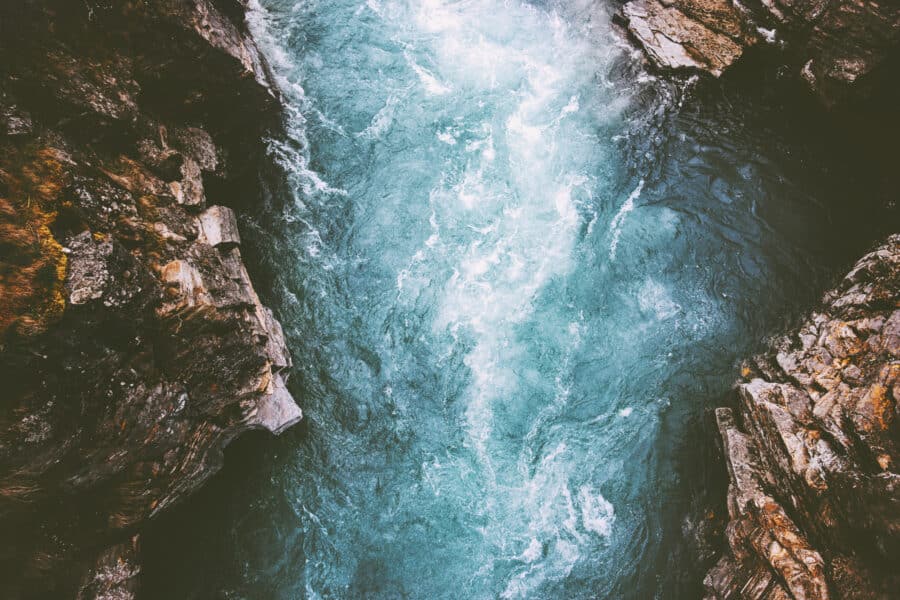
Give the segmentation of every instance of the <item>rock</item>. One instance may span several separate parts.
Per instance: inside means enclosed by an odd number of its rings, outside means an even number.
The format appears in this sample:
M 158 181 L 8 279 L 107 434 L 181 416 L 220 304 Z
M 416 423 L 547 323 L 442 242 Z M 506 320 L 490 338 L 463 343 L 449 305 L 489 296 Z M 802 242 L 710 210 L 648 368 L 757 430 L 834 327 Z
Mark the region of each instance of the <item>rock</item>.
M 130 598 L 139 592 L 140 548 L 135 539 L 149 519 L 188 497 L 222 466 L 224 446 L 244 432 L 258 427 L 279 434 L 302 417 L 285 384 L 292 361 L 274 313 L 262 305 L 242 259 L 234 211 L 222 205 L 253 202 L 265 153 L 264 135 L 280 123 L 280 108 L 264 62 L 243 21 L 243 3 L 220 0 L 167 0 L 156 2 L 72 2 L 68 0 L 31 0 L 0 4 L 0 269 L 0 380 L 4 385 L 0 410 L 0 598 Z M 224 170 L 226 155 L 240 168 Z M 208 193 L 214 206 L 204 211 Z
M 268 92 L 274 95 L 274 86 L 271 85 L 267 67 L 252 37 L 243 34 L 239 26 L 217 9 L 213 2 L 206 0 L 196 0 L 190 3 L 176 3 L 179 23 L 191 27 L 208 45 L 221 51 L 239 62 L 241 70 L 237 75 L 242 78 L 250 77 Z
M 101 167 L 101 171 L 112 181 L 124 189 L 138 196 L 150 195 L 166 198 L 175 198 L 174 191 L 165 182 L 155 175 L 144 165 L 129 157 L 122 155 L 115 160 L 110 162 L 107 167 Z
M 250 416 L 249 423 L 252 427 L 258 427 L 277 435 L 301 420 L 302 412 L 293 399 L 287 389 L 281 375 L 274 375 L 269 392 L 260 399 L 255 408 L 255 412 Z
M 132 600 L 137 597 L 138 587 L 138 581 L 141 571 L 139 556 L 140 537 L 135 535 L 131 539 L 104 550 L 98 557 L 94 565 L 86 574 L 80 586 L 76 600 Z
M 95 241 L 88 230 L 67 241 L 66 245 L 70 252 L 65 284 L 69 296 L 68 300 L 70 304 L 77 305 L 101 298 L 106 291 L 109 281 L 109 274 L 106 267 L 107 259 L 112 253 L 112 244 L 107 241 Z
M 290 353 L 287 346 L 282 327 L 270 309 L 266 307 L 262 307 L 264 317 L 263 322 L 263 326 L 266 336 L 266 349 L 267 355 L 275 370 L 280 371 L 291 368 L 292 364 Z
M 202 233 L 201 240 L 215 247 L 225 249 L 240 245 L 240 237 L 235 214 L 231 209 L 221 206 L 212 206 L 199 215 L 198 219 Z
M 875 251 L 862 258 L 838 287 L 825 295 L 822 306 L 791 336 L 774 341 L 769 353 L 754 359 L 767 379 L 755 377 L 738 385 L 738 409 L 719 408 L 716 415 L 729 477 L 727 551 L 703 581 L 709 599 L 795 598 L 888 598 L 900 583 L 900 577 L 888 565 L 900 552 L 900 452 L 896 443 L 900 429 L 897 416 L 900 376 L 896 332 L 900 319 L 900 235 L 894 235 Z
M 773 42 L 777 39 L 786 51 L 784 58 L 826 105 L 833 105 L 867 93 L 866 80 L 874 80 L 882 70 L 882 79 L 891 80 L 890 60 L 900 44 L 900 4 L 891 0 L 866 1 L 844 0 L 825 2 L 818 0 L 752 0 L 740 3 L 729 0 L 633 0 L 623 5 L 622 14 L 629 31 L 655 66 L 666 69 L 690 68 L 719 75 L 739 58 L 746 49 L 763 40 Z
M 19 109 L 15 106 L 7 106 L 0 104 L 0 133 L 8 136 L 29 135 L 32 131 L 32 121 L 30 115 L 26 112 Z
M 238 288 L 238 297 L 242 303 L 253 306 L 261 306 L 258 296 L 252 286 L 249 275 L 244 264 L 238 247 L 220 249 L 221 255 L 225 270 L 231 280 Z
M 669 69 L 692 68 L 707 71 L 717 77 L 741 55 L 744 48 L 726 35 L 709 28 L 701 22 L 686 15 L 674 5 L 668 7 L 657 0 L 635 0 L 622 7 L 629 32 L 636 38 L 656 66 Z
M 184 154 L 195 160 L 203 172 L 215 172 L 219 167 L 221 161 L 218 148 L 214 143 L 209 133 L 197 127 L 177 128 L 170 134 L 171 142 Z
M 138 108 L 135 99 L 140 87 L 132 77 L 133 67 L 131 56 L 118 55 L 100 63 L 87 61 L 58 46 L 47 51 L 47 60 L 41 63 L 42 70 L 39 84 L 62 104 L 69 106 L 71 111 L 85 127 L 103 126 L 111 122 L 127 122 L 136 120 Z
M 181 204 L 195 208 L 201 208 L 205 203 L 205 196 L 203 183 L 199 164 L 191 158 L 183 158 L 180 170 L 181 180 L 177 184 L 176 200 Z
M 161 278 L 170 292 L 167 296 L 172 299 L 161 307 L 160 311 L 165 314 L 169 314 L 182 311 L 189 308 L 212 307 L 213 301 L 200 273 L 190 262 L 183 260 L 174 260 L 162 267 Z

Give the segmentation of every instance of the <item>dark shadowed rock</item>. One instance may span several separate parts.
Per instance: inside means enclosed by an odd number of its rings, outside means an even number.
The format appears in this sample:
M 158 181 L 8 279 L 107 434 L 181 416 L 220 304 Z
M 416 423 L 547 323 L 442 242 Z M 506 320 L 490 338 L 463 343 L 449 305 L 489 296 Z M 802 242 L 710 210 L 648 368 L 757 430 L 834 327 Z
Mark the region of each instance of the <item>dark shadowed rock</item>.
M 880 70 L 891 69 L 900 47 L 900 4 L 892 0 L 753 0 L 738 3 L 731 0 L 632 0 L 624 5 L 622 12 L 627 28 L 656 66 L 665 69 L 697 69 L 718 76 L 751 46 L 764 41 L 776 43 L 785 50 L 785 57 L 795 71 L 826 104 L 832 105 L 869 92 L 865 81 L 874 79 Z M 884 77 L 891 78 L 889 71 Z
M 107 549 L 98 556 L 95 563 L 86 573 L 80 585 L 76 600 L 131 600 L 137 596 L 139 588 L 139 578 L 141 571 L 139 552 L 140 536 L 136 535 L 130 539 Z
M 237 218 L 224 204 L 243 202 L 254 193 L 264 131 L 279 124 L 279 104 L 264 63 L 245 27 L 241 3 L 200 0 L 163 0 L 159 2 L 71 2 L 67 0 L 25 0 L 0 4 L 0 281 L 0 379 L 3 383 L 0 419 L 0 597 L 132 598 L 139 586 L 140 558 L 137 536 L 145 522 L 193 492 L 221 466 L 223 447 L 245 430 L 262 428 L 278 434 L 302 417 L 285 385 L 291 360 L 281 328 L 271 311 L 261 304 L 241 257 Z

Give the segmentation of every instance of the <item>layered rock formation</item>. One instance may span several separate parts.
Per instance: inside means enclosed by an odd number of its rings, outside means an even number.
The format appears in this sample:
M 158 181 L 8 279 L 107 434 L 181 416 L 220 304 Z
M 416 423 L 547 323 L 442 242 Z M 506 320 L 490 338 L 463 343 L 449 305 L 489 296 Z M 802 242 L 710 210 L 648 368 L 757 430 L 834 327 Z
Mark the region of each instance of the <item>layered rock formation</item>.
M 301 417 L 283 382 L 291 362 L 278 321 L 259 301 L 242 260 L 237 218 L 227 205 L 253 201 L 264 132 L 280 122 L 280 107 L 264 63 L 244 24 L 244 7 L 236 0 L 95 1 L 17 0 L 0 5 L 0 400 L 0 594 L 4 598 L 44 597 L 125 598 L 137 587 L 139 531 L 144 522 L 189 494 L 220 466 L 223 446 L 246 429 L 263 428 L 278 433 Z
M 750 47 L 759 43 L 773 43 L 785 48 L 787 60 L 827 105 L 842 102 L 852 95 L 864 93 L 867 81 L 896 77 L 900 31 L 900 4 L 893 0 L 753 0 L 742 3 L 735 0 L 631 0 L 621 9 L 626 26 L 655 65 L 664 68 L 691 68 L 706 71 L 718 76 Z
M 745 365 L 737 408 L 721 408 L 715 411 L 729 474 L 727 551 L 704 580 L 708 598 L 719 600 L 742 599 L 894 599 L 900 587 L 900 574 L 894 565 L 900 554 L 900 290 L 900 235 L 893 235 L 884 245 L 862 258 L 836 288 L 826 294 L 821 305 L 794 334 L 775 340 L 770 351 Z

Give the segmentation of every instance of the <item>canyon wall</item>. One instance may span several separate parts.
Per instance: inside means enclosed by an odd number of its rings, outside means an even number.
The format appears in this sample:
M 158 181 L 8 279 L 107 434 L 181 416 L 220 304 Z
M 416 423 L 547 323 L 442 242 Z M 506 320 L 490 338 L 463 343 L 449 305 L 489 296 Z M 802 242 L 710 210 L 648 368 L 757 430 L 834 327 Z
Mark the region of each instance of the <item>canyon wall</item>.
M 241 0 L 11 0 L 0 5 L 0 534 L 0 595 L 4 598 L 129 598 L 139 585 L 141 526 L 191 493 L 221 466 L 223 446 L 249 428 L 280 432 L 301 417 L 284 384 L 291 362 L 278 321 L 260 302 L 243 262 L 236 208 L 255 200 L 265 133 L 280 126 L 280 102 L 264 61 L 246 29 Z M 888 598 L 900 584 L 890 567 L 900 548 L 897 403 L 900 398 L 900 237 L 894 237 L 859 263 L 796 334 L 776 341 L 770 352 L 746 364 L 737 406 L 716 412 L 730 478 L 726 551 L 704 581 L 709 598 Z M 838 102 L 880 77 L 895 59 L 900 19 L 896 2 L 763 0 L 749 7 L 716 0 L 633 0 L 622 9 L 627 26 L 657 66 L 698 68 L 719 75 L 755 43 L 784 44 L 792 66 L 827 104 Z
M 261 136 L 280 125 L 280 102 L 264 61 L 246 29 L 243 4 L 237 0 L 11 0 L 0 5 L 0 532 L 0 596 L 9 599 L 31 597 L 128 598 L 136 588 L 141 525 L 200 486 L 221 464 L 223 446 L 246 429 L 261 428 L 278 433 L 301 418 L 284 382 L 291 360 L 276 318 L 258 299 L 242 260 L 238 220 L 231 207 L 254 201 L 260 162 L 266 158 Z
M 895 563 L 900 551 L 900 300 L 900 235 L 895 235 L 863 258 L 794 333 L 774 340 L 768 352 L 744 364 L 736 407 L 717 408 L 716 415 L 729 476 L 727 550 L 704 580 L 708 599 L 895 599 L 900 579 Z
M 749 48 L 760 44 L 770 44 L 782 49 L 788 66 L 801 77 L 826 105 L 835 105 L 869 93 L 871 89 L 893 84 L 898 71 L 900 36 L 900 4 L 895 0 L 746 0 L 631 0 L 624 5 L 621 14 L 629 32 L 657 67 L 674 69 L 685 68 L 706 71 L 718 77 Z

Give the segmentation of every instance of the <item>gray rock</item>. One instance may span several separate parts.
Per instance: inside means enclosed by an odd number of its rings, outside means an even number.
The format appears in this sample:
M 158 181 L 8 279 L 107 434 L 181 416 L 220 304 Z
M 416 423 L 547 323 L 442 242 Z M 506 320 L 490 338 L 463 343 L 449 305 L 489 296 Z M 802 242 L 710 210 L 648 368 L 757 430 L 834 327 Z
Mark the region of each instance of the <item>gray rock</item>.
M 276 374 L 273 378 L 267 393 L 258 400 L 248 422 L 251 427 L 264 429 L 276 435 L 281 433 L 291 426 L 299 422 L 302 418 L 302 412 L 295 402 L 287 389 L 284 381 L 280 374 Z
M 65 284 L 69 296 L 68 300 L 70 304 L 77 305 L 84 304 L 102 297 L 106 291 L 110 278 L 106 263 L 112 252 L 112 244 L 108 241 L 95 241 L 90 232 L 86 231 L 66 241 L 69 252 L 68 265 Z
M 198 217 L 202 233 L 201 240 L 217 248 L 226 249 L 240 245 L 240 237 L 236 218 L 234 212 L 229 208 L 221 206 L 212 206 L 201 213 Z

